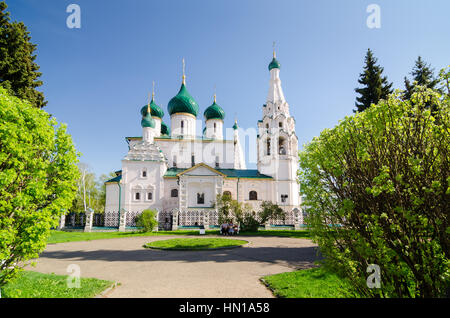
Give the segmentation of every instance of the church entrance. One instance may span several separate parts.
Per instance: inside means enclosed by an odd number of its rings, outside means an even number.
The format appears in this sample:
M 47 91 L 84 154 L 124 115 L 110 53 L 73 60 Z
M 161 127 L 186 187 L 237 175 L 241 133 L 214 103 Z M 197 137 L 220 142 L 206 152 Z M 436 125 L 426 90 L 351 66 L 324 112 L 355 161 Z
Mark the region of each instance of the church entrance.
M 172 231 L 173 215 L 171 211 L 162 211 L 164 212 L 160 212 L 158 216 L 158 226 L 159 230 L 166 231 Z

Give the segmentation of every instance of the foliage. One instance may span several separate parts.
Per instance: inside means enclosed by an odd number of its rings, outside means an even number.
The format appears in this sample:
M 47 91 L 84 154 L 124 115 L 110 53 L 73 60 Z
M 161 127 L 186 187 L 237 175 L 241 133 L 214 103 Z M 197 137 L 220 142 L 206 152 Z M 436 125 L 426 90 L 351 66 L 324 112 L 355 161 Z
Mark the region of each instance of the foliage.
M 97 181 L 94 173 L 90 171 L 89 165 L 80 162 L 78 165 L 80 176 L 77 182 L 77 191 L 75 199 L 70 210 L 72 212 L 85 212 L 89 207 L 99 214 L 104 212 L 106 197 L 106 187 L 104 182 L 116 176 L 116 174 L 112 172 L 108 174 L 102 174 Z
M 42 92 L 36 90 L 36 88 L 42 85 L 42 81 L 37 79 L 42 75 L 38 72 L 39 66 L 35 63 L 36 55 L 33 55 L 37 45 L 31 43 L 31 38 L 26 26 L 21 22 L 10 22 L 9 12 L 6 11 L 7 7 L 6 3 L 2 1 L 0 4 L 0 86 L 4 87 L 10 94 L 29 101 L 34 106 L 40 108 L 44 107 L 47 103 Z
M 149 248 L 159 249 L 180 250 L 201 250 L 223 248 L 240 246 L 248 243 L 247 241 L 241 240 L 218 238 L 176 238 L 178 239 L 160 240 L 156 241 L 145 244 L 144 247 Z
M 232 199 L 230 195 L 221 195 L 217 195 L 216 203 L 219 213 L 218 220 L 219 224 L 228 223 L 238 223 L 240 227 L 240 232 L 251 231 L 257 231 L 260 223 L 257 219 L 250 205 L 242 203 Z
M 317 268 L 305 269 L 297 271 L 278 274 L 263 277 L 262 281 L 271 289 L 275 296 L 282 298 L 335 298 L 354 297 L 354 295 L 351 288 L 346 281 L 340 278 L 335 274 L 326 270 L 325 268 L 321 267 Z
M 424 61 L 420 55 L 415 62 L 414 68 L 411 73 L 412 77 L 412 83 L 406 76 L 404 79 L 405 88 L 404 97 L 406 99 L 410 99 L 416 88 L 421 86 L 425 86 L 426 88 L 435 89 L 439 82 L 439 79 L 435 78 L 434 71 L 429 64 Z
M 156 210 L 146 209 L 137 217 L 136 218 L 136 226 L 140 228 L 142 232 L 151 232 L 158 226 L 158 222 L 156 219 L 157 215 L 157 211 Z
M 311 141 L 300 154 L 300 184 L 309 216 L 307 220 L 311 234 L 325 256 L 324 264 L 348 279 L 357 292 L 363 296 L 402 297 L 437 297 L 443 295 L 449 282 L 449 262 L 450 244 L 449 239 L 450 183 L 450 104 L 448 96 L 441 96 L 438 92 L 417 86 L 410 100 L 404 100 L 401 92 L 397 91 L 385 101 L 351 117 L 347 117 L 334 128 L 325 130 Z M 366 271 L 369 264 L 378 264 L 381 270 L 381 289 L 371 289 L 366 286 L 367 275 Z M 429 108 L 424 108 L 425 103 L 431 103 L 436 110 L 434 118 Z
M 27 260 L 38 257 L 39 253 L 45 248 L 47 239 L 50 234 L 50 228 L 57 226 L 60 215 L 69 208 L 74 197 L 76 188 L 75 182 L 78 177 L 78 173 L 76 165 L 77 155 L 71 137 L 67 134 L 65 125 L 57 126 L 57 122 L 44 111 L 31 106 L 30 104 L 8 94 L 5 89 L 0 87 L 0 155 L 0 287 L 15 276 L 19 270 L 25 266 Z
M 260 223 L 260 224 L 264 224 L 270 220 L 284 220 L 285 216 L 285 213 L 283 209 L 279 206 L 269 201 L 263 201 L 261 204 L 261 212 L 259 213 Z
M 80 278 L 80 288 L 67 288 L 67 280 L 68 276 L 41 273 L 29 271 L 23 271 L 16 280 L 7 284 L 2 290 L 2 297 L 5 298 L 90 298 L 95 296 L 109 287 L 114 283 L 110 281 L 101 280 L 94 278 Z
M 365 62 L 364 71 L 360 75 L 358 83 L 364 86 L 361 88 L 356 88 L 355 90 L 360 96 L 356 98 L 355 106 L 358 108 L 353 112 L 361 112 L 368 108 L 373 104 L 377 104 L 382 99 L 387 99 L 388 95 L 392 93 L 392 83 L 388 83 L 387 78 L 382 76 L 383 70 L 384 70 L 381 66 L 377 65 L 377 59 L 373 55 L 372 51 L 369 48 L 365 57 Z

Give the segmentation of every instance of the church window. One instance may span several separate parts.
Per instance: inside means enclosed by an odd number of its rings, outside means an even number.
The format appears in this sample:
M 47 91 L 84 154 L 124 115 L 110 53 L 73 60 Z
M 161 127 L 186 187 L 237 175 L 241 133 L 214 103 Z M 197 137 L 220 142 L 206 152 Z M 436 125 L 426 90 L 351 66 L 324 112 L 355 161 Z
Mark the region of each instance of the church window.
M 182 119 L 181 124 L 181 134 L 184 134 L 184 122 Z
M 191 163 L 192 167 L 195 166 L 195 156 L 196 155 L 192 154 L 191 159 Z
M 278 144 L 279 152 L 280 155 L 286 155 L 286 142 L 285 138 L 281 137 L 280 136 Z
M 219 168 L 219 158 L 220 157 L 216 156 L 215 163 L 215 167 L 218 168 Z
M 231 198 L 231 196 L 232 196 L 230 191 L 224 191 L 223 194 L 224 197 L 227 196 Z
M 197 204 L 204 204 L 205 200 L 204 199 L 204 193 L 197 193 Z
M 279 122 L 279 128 L 283 128 L 283 123 L 281 122 Z
M 216 123 L 214 123 L 214 133 L 216 133 Z
M 176 169 L 177 165 L 177 158 L 175 154 L 173 157 L 173 167 L 175 167 Z
M 140 200 L 140 194 L 141 193 L 137 192 L 135 194 L 135 200 Z
M 153 198 L 153 193 L 152 192 L 148 192 L 147 195 L 147 200 L 152 200 Z
M 171 192 L 171 197 L 176 198 L 174 197 L 178 197 L 178 189 L 172 189 Z
M 270 139 L 267 139 L 266 144 L 266 155 L 270 155 Z
M 249 194 L 249 200 L 258 200 L 257 197 L 257 192 L 255 191 L 250 191 Z
M 281 195 L 281 202 L 283 203 L 287 202 L 288 195 L 284 194 L 285 195 Z
M 142 177 L 145 178 L 147 177 L 147 172 L 144 168 L 144 170 L 142 170 Z

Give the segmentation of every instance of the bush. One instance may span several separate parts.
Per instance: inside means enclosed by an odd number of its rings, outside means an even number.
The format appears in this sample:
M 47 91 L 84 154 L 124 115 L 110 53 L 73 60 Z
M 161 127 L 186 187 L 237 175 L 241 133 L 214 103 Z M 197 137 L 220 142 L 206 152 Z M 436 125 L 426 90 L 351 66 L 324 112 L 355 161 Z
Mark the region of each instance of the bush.
M 354 288 L 361 296 L 402 297 L 442 297 L 449 282 L 449 255 L 450 251 L 449 232 L 450 188 L 450 104 L 448 95 L 442 96 L 436 92 L 422 88 L 413 94 L 411 102 L 402 100 L 400 91 L 391 95 L 389 99 L 371 107 L 365 111 L 344 119 L 334 128 L 325 130 L 309 144 L 300 155 L 300 183 L 308 216 L 307 220 L 314 241 L 318 243 L 321 251 L 325 256 L 325 265 L 348 279 Z M 366 271 L 369 264 L 378 264 L 381 270 L 381 289 L 369 288 L 366 282 L 369 275 Z M 434 106 L 432 115 L 429 107 L 424 107 L 430 103 Z
M 142 233 L 143 232 L 151 232 L 158 226 L 158 222 L 156 219 L 157 215 L 157 211 L 149 209 L 148 209 L 142 212 L 137 218 L 136 216 L 136 223 L 137 227 L 141 228 Z
M 75 196 L 76 190 L 76 181 L 79 175 L 76 164 L 78 159 L 71 137 L 67 134 L 65 125 L 60 125 L 47 113 L 15 97 L 9 96 L 4 89 L 0 87 L 0 243 L 0 287 L 16 276 L 17 272 L 26 265 L 28 260 L 38 257 L 44 249 L 52 227 L 56 227 L 61 214 L 70 207 Z
M 256 218 L 254 214 L 252 213 L 245 213 L 242 218 L 240 224 L 240 231 L 243 232 L 254 232 L 258 231 L 258 230 L 260 223 Z

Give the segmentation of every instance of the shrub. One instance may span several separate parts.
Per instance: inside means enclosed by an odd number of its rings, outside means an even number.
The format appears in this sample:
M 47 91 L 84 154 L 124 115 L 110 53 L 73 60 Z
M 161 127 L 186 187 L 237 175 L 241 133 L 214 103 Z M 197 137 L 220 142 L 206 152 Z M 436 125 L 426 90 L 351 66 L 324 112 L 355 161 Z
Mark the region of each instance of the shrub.
M 318 243 L 321 251 L 325 256 L 324 264 L 348 279 L 356 291 L 362 296 L 401 297 L 434 297 L 443 296 L 449 281 L 449 257 L 450 249 L 448 220 L 450 208 L 450 111 L 449 95 L 443 96 L 436 92 L 422 88 L 415 93 L 410 101 L 401 100 L 401 91 L 391 95 L 389 99 L 371 107 L 364 112 L 346 118 L 333 129 L 327 129 L 306 146 L 304 151 L 300 153 L 300 183 L 308 216 L 307 220 L 314 241 Z M 367 268 L 369 264 L 378 264 L 381 270 L 381 289 L 367 287 Z M 435 106 L 432 114 L 429 107 L 424 107 L 430 103 Z
M 0 287 L 16 276 L 17 272 L 26 265 L 28 260 L 38 257 L 40 252 L 44 250 L 51 228 L 57 226 L 60 215 L 71 206 L 76 190 L 76 180 L 78 179 L 77 156 L 71 137 L 67 134 L 65 125 L 60 125 L 47 113 L 15 97 L 9 96 L 4 89 L 0 87 L 0 243 Z
M 136 216 L 136 223 L 137 227 L 141 228 L 142 233 L 143 232 L 151 232 L 157 227 L 158 223 L 156 219 L 157 215 L 157 211 L 149 209 L 145 209 L 137 218 Z

